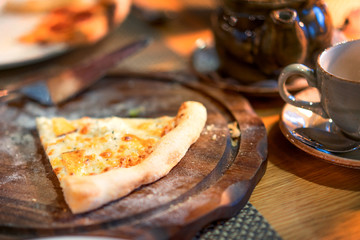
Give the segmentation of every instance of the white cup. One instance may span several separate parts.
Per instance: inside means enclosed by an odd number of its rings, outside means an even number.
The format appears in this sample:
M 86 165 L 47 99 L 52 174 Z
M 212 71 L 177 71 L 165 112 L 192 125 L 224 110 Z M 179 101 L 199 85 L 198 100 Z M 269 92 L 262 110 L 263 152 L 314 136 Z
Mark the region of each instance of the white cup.
M 360 40 L 355 40 L 341 43 L 333 46 L 323 51 L 319 56 L 316 65 L 316 71 L 302 64 L 292 64 L 284 68 L 279 77 L 279 91 L 281 96 L 286 102 L 295 106 L 310 110 L 326 118 L 331 118 L 334 123 L 347 135 L 356 139 L 360 140 Z M 304 77 L 310 86 L 318 89 L 320 94 L 320 102 L 314 102 L 295 99 L 286 89 L 286 81 L 294 75 L 300 75 Z

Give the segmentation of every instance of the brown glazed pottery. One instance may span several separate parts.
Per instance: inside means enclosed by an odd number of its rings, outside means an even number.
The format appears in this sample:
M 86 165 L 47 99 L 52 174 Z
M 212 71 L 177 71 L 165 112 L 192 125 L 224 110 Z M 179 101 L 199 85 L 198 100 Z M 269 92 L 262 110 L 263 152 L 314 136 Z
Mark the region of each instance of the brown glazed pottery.
M 331 44 L 333 26 L 331 18 L 325 5 L 322 0 L 222 0 L 222 4 L 212 17 L 212 27 L 215 39 L 215 45 L 220 61 L 220 71 L 225 74 L 237 79 L 242 83 L 246 84 L 277 77 L 283 67 L 292 63 L 303 63 L 313 66 L 317 56 L 320 52 Z

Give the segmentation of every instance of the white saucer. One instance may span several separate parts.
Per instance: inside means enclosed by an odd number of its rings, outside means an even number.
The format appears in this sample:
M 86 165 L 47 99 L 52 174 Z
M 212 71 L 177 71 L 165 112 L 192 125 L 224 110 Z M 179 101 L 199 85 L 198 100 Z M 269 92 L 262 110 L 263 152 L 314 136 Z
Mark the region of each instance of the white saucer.
M 286 104 L 283 109 L 281 115 L 280 124 L 280 128 L 285 137 L 293 144 L 302 150 L 312 155 L 322 159 L 330 163 L 346 167 L 355 168 L 360 168 L 360 150 L 356 150 L 352 152 L 346 153 L 331 153 L 320 150 L 307 145 L 302 142 L 297 138 L 293 135 L 293 131 L 297 128 L 304 127 L 308 127 L 319 128 L 325 130 L 331 130 L 333 126 L 333 122 L 329 119 L 325 119 L 316 114 L 312 113 L 311 111 L 296 107 L 289 104 Z M 294 96 L 298 99 L 317 101 L 319 100 L 319 95 L 317 89 L 313 88 L 307 88 Z

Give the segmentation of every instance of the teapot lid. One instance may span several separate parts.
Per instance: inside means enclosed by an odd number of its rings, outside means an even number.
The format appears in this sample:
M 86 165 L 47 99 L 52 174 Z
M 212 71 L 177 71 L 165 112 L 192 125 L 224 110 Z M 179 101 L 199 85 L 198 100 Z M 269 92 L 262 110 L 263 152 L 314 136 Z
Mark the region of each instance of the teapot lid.
M 314 0 L 223 0 L 223 4 L 230 10 L 235 11 L 239 11 L 243 12 L 249 10 L 269 10 L 281 8 L 297 8 L 301 7 L 304 3 L 308 3 Z

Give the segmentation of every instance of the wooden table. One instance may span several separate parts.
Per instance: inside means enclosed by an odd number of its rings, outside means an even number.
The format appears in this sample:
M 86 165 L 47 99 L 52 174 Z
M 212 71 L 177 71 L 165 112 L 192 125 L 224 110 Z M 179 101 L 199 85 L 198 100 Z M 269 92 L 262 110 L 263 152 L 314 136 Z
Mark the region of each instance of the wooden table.
M 285 138 L 279 128 L 279 114 L 283 105 L 275 101 L 263 102 L 259 100 L 252 100 L 253 106 L 261 117 L 268 131 L 268 165 L 265 175 L 253 192 L 250 201 L 270 223 L 283 239 L 360 239 L 360 233 L 360 186 L 359 180 L 360 170 L 350 169 L 329 164 L 298 149 Z

